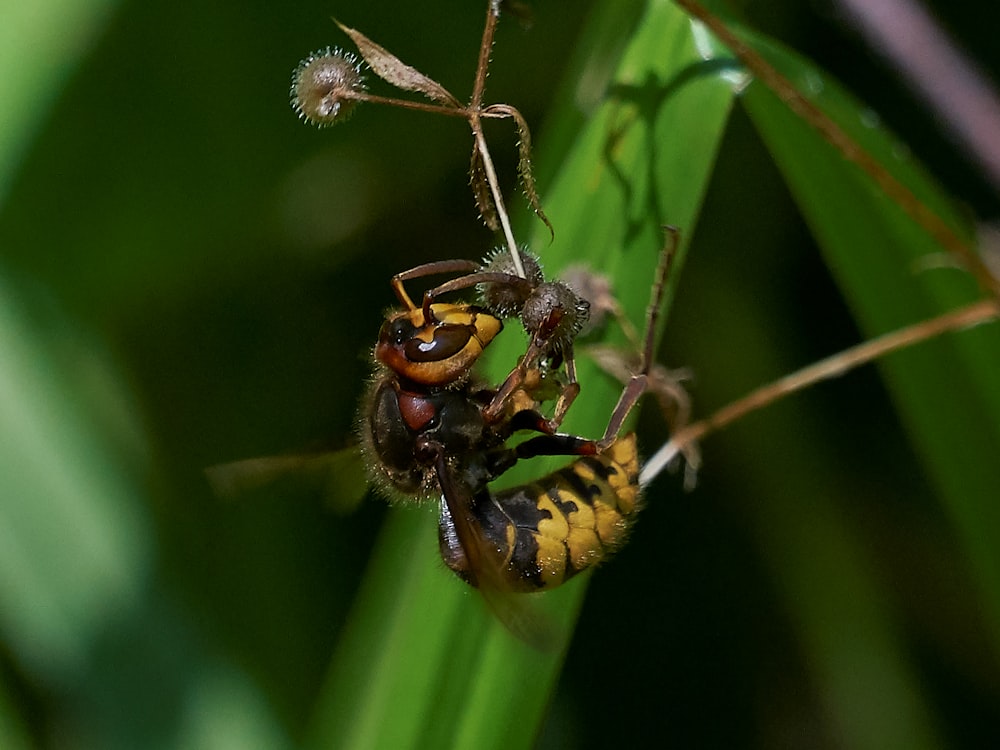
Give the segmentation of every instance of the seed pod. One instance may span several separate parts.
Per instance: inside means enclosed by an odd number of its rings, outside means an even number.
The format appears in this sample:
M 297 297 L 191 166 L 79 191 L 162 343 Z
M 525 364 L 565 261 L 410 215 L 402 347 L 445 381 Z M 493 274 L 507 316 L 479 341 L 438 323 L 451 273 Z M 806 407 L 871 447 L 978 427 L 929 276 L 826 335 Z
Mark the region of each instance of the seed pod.
M 300 62 L 293 75 L 290 95 L 292 107 L 302 120 L 319 127 L 325 127 L 347 119 L 357 102 L 353 95 L 366 90 L 361 64 L 356 55 L 335 47 L 331 47 L 311 54 Z

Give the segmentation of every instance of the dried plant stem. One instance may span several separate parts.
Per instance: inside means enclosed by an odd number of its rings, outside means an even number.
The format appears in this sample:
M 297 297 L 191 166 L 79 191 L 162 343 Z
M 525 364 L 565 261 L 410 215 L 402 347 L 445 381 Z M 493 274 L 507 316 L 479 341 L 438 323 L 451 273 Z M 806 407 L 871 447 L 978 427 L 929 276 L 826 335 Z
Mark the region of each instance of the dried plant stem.
M 791 110 L 809 124 L 847 159 L 857 165 L 904 211 L 950 253 L 956 256 L 962 266 L 973 274 L 982 288 L 994 297 L 1000 297 L 1000 280 L 991 275 L 968 243 L 957 234 L 949 224 L 917 198 L 913 193 L 818 107 L 799 92 L 789 80 L 723 24 L 720 20 L 709 13 L 694 0 L 674 0 L 678 5 L 709 28 L 716 37 L 723 42 L 753 75 L 776 94 Z
M 499 5 L 492 0 L 487 3 L 487 12 L 470 103 L 466 111 L 468 121 L 473 132 L 496 209 L 516 273 L 522 278 L 526 277 L 501 190 L 485 136 L 482 129 L 482 114 L 486 80 L 499 12 Z
M 498 182 L 494 166 L 488 150 L 487 143 L 481 128 L 474 128 L 474 134 L 479 147 L 485 173 L 494 198 L 497 214 L 500 220 L 508 248 L 514 264 L 515 270 L 518 276 L 525 279 L 525 274 L 508 214 L 499 189 Z
M 347 92 L 342 97 L 346 100 L 391 106 L 434 114 L 448 116 L 460 119 L 469 120 L 470 114 L 468 109 L 444 105 L 439 105 L 418 101 L 393 97 L 388 97 L 361 91 Z M 477 116 L 481 119 L 516 119 L 516 115 L 494 106 L 481 110 Z
M 412 110 L 464 119 L 468 119 L 469 115 L 465 109 L 393 97 L 388 97 L 359 91 L 345 94 L 343 98 L 361 102 L 387 105 Z
M 639 480 L 641 485 L 647 484 L 662 472 L 674 459 L 708 435 L 751 413 L 814 384 L 838 376 L 889 353 L 907 348 L 947 332 L 959 330 L 995 320 L 1000 316 L 1000 301 L 987 299 L 928 320 L 889 333 L 840 352 L 768 384 L 721 408 L 708 417 L 682 428 L 644 464 Z
M 494 42 L 495 32 L 499 17 L 499 7 L 491 0 L 487 1 L 487 13 L 479 53 L 470 102 L 470 109 L 481 110 L 485 91 L 485 86 L 492 48 Z

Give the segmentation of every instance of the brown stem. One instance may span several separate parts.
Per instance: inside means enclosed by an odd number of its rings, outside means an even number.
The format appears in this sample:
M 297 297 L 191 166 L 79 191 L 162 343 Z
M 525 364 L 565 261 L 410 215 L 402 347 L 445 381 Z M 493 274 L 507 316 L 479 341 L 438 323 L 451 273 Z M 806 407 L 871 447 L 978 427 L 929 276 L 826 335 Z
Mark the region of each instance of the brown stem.
M 470 117 L 470 124 L 479 149 L 485 174 L 493 196 L 496 210 L 501 223 L 508 249 L 512 259 L 517 275 L 522 278 L 527 278 L 525 273 L 510 221 L 499 186 L 496 173 L 478 117 L 475 117 L 475 124 Z
M 479 54 L 471 99 L 467 112 L 467 118 L 476 142 L 475 148 L 479 150 L 487 180 L 504 234 L 507 247 L 512 259 L 516 273 L 522 278 L 526 276 L 500 188 L 494 166 L 482 128 L 482 105 L 489 62 L 499 14 L 498 6 L 495 0 L 487 0 L 487 14 Z
M 469 120 L 470 116 L 469 108 L 444 105 L 439 105 L 418 101 L 378 95 L 365 92 L 346 92 L 342 97 L 354 101 L 391 106 Z M 479 119 L 510 119 L 515 116 L 508 111 L 498 108 L 486 108 L 479 112 Z
M 351 92 L 344 94 L 344 98 L 366 103 L 381 104 L 429 113 L 466 119 L 470 118 L 467 108 L 432 104 L 424 102 L 377 95 L 364 92 Z
M 485 22 L 470 104 L 471 109 L 478 111 L 482 108 L 486 80 L 498 17 L 498 11 L 493 1 L 488 0 L 487 16 Z
M 759 388 L 721 408 L 706 418 L 682 428 L 646 462 L 640 475 L 640 484 L 644 485 L 651 481 L 677 456 L 712 432 L 718 431 L 750 413 L 817 383 L 837 376 L 892 352 L 904 349 L 947 332 L 963 329 L 1000 318 L 1000 302 L 993 299 L 986 299 L 928 320 L 894 331 L 840 352 Z

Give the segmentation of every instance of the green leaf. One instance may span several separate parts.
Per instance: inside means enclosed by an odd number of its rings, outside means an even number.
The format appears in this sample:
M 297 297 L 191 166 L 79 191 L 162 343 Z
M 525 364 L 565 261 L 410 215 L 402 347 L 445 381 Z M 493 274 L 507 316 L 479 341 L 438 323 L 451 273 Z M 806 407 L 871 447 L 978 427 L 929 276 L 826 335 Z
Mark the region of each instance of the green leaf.
M 828 264 L 866 335 L 872 336 L 951 311 L 982 296 L 970 274 L 944 263 L 945 252 L 862 173 L 821 141 L 815 131 L 793 115 L 771 93 L 756 85 L 746 94 L 745 103 L 823 249 Z M 942 502 L 956 525 L 987 604 L 995 643 L 1000 653 L 1000 506 L 996 501 L 1000 487 L 1000 470 L 995 459 L 1000 445 L 1000 327 L 993 323 L 890 355 L 880 364 L 899 412 L 940 491 Z M 958 213 L 950 201 L 890 134 L 875 125 L 870 113 L 806 61 L 775 46 L 759 43 L 759 49 L 793 81 L 817 91 L 820 106 L 915 194 L 966 237 L 973 233 L 956 218 Z
M 0 27 L 0 146 L 0 201 L 5 196 L 10 178 L 16 168 L 34 130 L 79 56 L 85 51 L 102 27 L 105 18 L 116 4 L 111 0 L 48 0 L 29 3 L 10 3 L 4 7 L 4 22 Z
M 899 618 L 890 605 L 890 594 L 874 574 L 875 562 L 835 498 L 820 492 L 796 505 L 769 501 L 757 511 L 761 541 L 822 691 L 831 720 L 852 747 L 935 747 L 943 745 L 929 699 L 907 653 Z M 871 337 L 951 311 L 982 296 L 970 274 L 938 264 L 945 252 L 885 192 L 762 84 L 753 84 L 742 100 L 789 186 L 863 332 Z M 939 489 L 954 522 L 987 606 L 994 648 L 1000 646 L 1000 555 L 995 541 L 1000 533 L 1000 478 L 995 459 L 1000 440 L 1000 332 L 995 323 L 892 354 L 880 364 L 899 412 Z M 830 78 L 799 57 L 757 37 L 748 37 L 750 43 L 915 195 L 962 234 L 967 234 L 951 202 L 891 135 L 879 128 L 872 112 L 844 93 Z M 756 470 L 758 481 L 777 490 L 785 468 L 765 465 Z M 881 695 L 877 708 L 864 696 Z M 787 435 L 802 428 L 786 423 Z
M 28 750 L 31 746 L 28 739 L 28 733 L 23 721 L 12 705 L 8 695 L 8 690 L 6 685 L 0 682 L 0 746 L 12 750 Z
M 131 409 L 119 400 L 118 377 L 95 341 L 57 315 L 37 316 L 16 296 L 0 268 L 0 346 L 4 352 L 0 370 L 0 476 L 4 477 L 0 500 L 0 599 L 6 604 L 0 612 L 0 634 L 13 645 L 22 666 L 55 683 L 76 680 L 85 666 L 85 654 L 115 614 L 127 609 L 140 590 L 148 572 L 151 541 L 149 520 L 133 500 L 138 494 L 136 480 L 122 463 L 122 445 L 129 442 L 133 451 L 142 444 L 140 434 L 128 415 Z M 75 371 L 72 383 L 59 377 L 70 366 Z

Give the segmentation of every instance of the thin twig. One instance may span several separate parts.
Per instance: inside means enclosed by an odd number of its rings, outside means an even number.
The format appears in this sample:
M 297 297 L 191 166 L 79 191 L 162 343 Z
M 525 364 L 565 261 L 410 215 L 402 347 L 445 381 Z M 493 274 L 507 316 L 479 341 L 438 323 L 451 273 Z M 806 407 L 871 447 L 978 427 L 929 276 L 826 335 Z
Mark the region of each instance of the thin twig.
M 429 113 L 442 115 L 465 119 L 468 119 L 468 113 L 464 108 L 426 103 L 418 101 L 378 95 L 362 91 L 352 91 L 343 93 L 343 99 L 367 103 L 380 104 Z
M 493 163 L 489 153 L 485 137 L 477 120 L 477 125 L 472 128 L 479 147 L 485 174 L 493 196 L 495 205 L 503 230 L 508 249 L 512 258 L 517 275 L 522 278 L 526 277 L 512 229 L 509 217 L 498 185 L 498 181 Z
M 718 410 L 707 418 L 682 428 L 646 462 L 640 474 L 639 485 L 646 485 L 662 472 L 676 457 L 708 435 L 751 413 L 814 384 L 838 376 L 887 354 L 907 348 L 947 332 L 964 329 L 1000 318 L 1000 302 L 988 298 L 973 304 L 889 333 L 840 352 L 762 387 Z
M 470 108 L 477 111 L 481 109 L 485 92 L 485 86 L 495 34 L 497 23 L 499 19 L 499 9 L 492 0 L 487 1 L 487 15 L 481 42 L 470 102 Z
M 505 240 L 517 274 L 522 278 L 526 276 L 498 180 L 481 122 L 485 84 L 496 27 L 499 15 L 499 7 L 493 0 L 489 0 L 486 18 L 470 103 L 467 111 L 468 121 L 473 133 L 493 199 L 495 207 L 503 229 Z

